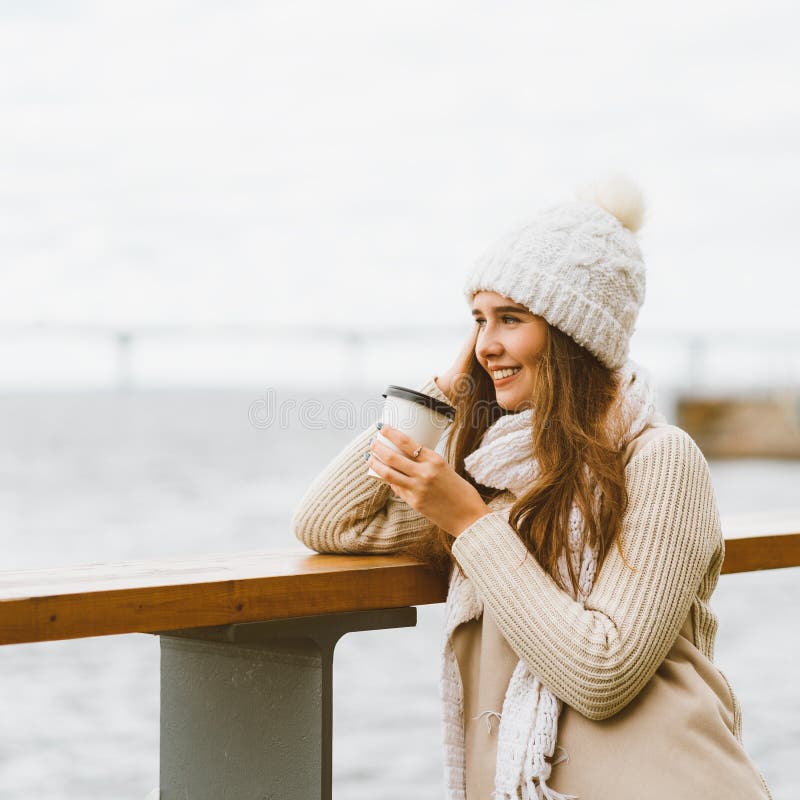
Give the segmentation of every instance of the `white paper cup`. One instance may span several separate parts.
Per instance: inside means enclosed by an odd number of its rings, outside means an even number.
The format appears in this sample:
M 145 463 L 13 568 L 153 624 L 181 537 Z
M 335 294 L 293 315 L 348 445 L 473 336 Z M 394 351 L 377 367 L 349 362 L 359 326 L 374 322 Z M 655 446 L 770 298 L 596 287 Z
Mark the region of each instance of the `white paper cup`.
M 412 389 L 391 384 L 383 395 L 385 400 L 381 422 L 403 432 L 419 445 L 434 449 L 438 443 L 443 433 L 452 422 L 456 410 L 448 404 Z M 381 441 L 398 452 L 402 452 L 396 445 L 378 431 L 377 436 Z M 367 471 L 369 475 L 377 478 L 381 478 L 370 466 Z M 410 453 L 404 454 L 411 457 Z

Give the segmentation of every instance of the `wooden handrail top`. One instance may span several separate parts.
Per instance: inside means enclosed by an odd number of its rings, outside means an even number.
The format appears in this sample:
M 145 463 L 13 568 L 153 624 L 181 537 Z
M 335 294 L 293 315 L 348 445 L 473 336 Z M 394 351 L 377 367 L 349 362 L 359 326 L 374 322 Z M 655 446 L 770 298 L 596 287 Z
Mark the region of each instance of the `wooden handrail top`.
M 318 555 L 298 546 L 290 549 L 133 562 L 97 564 L 38 570 L 0 572 L 0 645 L 141 632 L 153 632 L 330 613 L 440 603 L 446 599 L 446 579 L 411 558 L 395 555 Z M 800 566 L 800 513 L 780 518 L 762 515 L 725 518 L 726 554 L 722 572 L 729 573 Z
M 292 549 L 201 556 L 148 561 L 97 564 L 32 571 L 0 572 L 0 645 L 137 632 L 152 632 L 359 610 L 397 607 L 442 602 L 446 595 L 446 580 L 413 559 L 394 555 L 339 555 L 315 554 L 299 545 Z

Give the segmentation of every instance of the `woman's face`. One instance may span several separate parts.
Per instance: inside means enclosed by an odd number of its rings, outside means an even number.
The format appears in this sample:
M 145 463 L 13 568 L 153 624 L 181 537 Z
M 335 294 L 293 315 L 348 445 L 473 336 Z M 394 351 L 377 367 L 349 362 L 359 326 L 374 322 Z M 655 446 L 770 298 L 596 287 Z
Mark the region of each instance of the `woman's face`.
M 523 410 L 529 404 L 534 390 L 539 358 L 545 348 L 548 323 L 543 318 L 533 314 L 523 306 L 495 292 L 481 291 L 473 295 L 472 310 L 478 329 L 475 347 L 475 355 L 481 366 L 488 372 L 494 383 L 497 403 L 503 408 L 509 411 Z

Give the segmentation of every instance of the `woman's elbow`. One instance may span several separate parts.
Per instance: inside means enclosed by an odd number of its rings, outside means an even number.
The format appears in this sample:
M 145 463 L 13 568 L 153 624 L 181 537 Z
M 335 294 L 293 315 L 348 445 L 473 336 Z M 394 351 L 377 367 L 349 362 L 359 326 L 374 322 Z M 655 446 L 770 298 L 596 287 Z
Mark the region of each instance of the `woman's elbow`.
M 637 678 L 628 674 L 620 673 L 613 676 L 609 676 L 607 680 L 597 682 L 591 687 L 584 687 L 584 691 L 577 693 L 573 700 L 573 707 L 583 716 L 593 721 L 602 721 L 610 718 L 619 713 L 637 697 L 643 688 L 641 678 Z
M 622 709 L 614 705 L 602 703 L 580 703 L 573 708 L 583 716 L 592 721 L 602 721 L 608 719 L 618 713 Z
M 355 554 L 369 549 L 359 541 L 354 529 L 334 524 L 330 520 L 313 513 L 301 511 L 295 513 L 290 524 L 296 539 L 311 550 L 321 554 Z
M 318 552 L 324 552 L 319 535 L 319 529 L 312 518 L 301 510 L 297 510 L 294 514 L 290 523 L 290 527 L 296 539 L 307 547 Z

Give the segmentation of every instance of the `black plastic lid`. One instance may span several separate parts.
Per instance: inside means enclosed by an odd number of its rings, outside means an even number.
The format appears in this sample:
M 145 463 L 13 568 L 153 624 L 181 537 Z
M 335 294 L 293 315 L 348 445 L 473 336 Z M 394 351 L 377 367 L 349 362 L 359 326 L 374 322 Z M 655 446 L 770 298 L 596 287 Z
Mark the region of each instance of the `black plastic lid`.
M 418 391 L 404 387 L 390 384 L 382 395 L 385 399 L 388 396 L 399 397 L 427 407 L 453 420 L 455 416 L 455 408 L 447 403 L 438 400 Z

